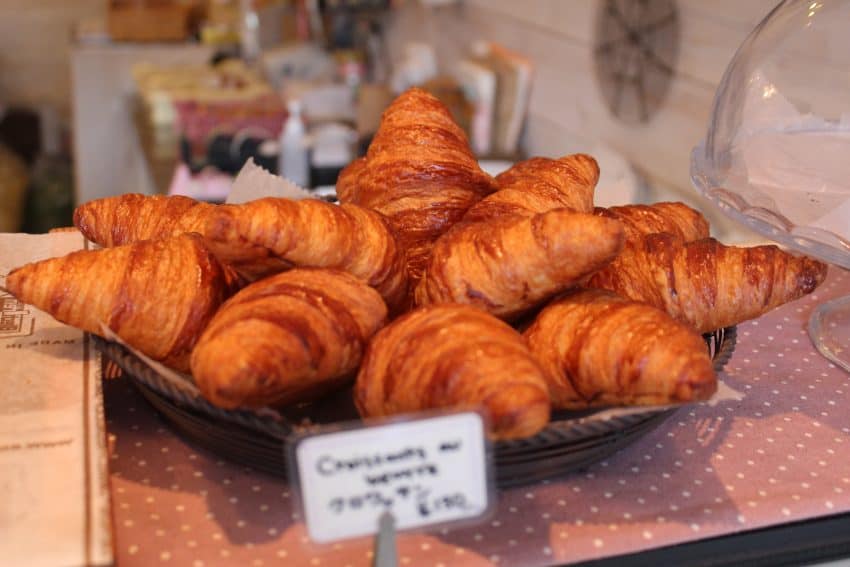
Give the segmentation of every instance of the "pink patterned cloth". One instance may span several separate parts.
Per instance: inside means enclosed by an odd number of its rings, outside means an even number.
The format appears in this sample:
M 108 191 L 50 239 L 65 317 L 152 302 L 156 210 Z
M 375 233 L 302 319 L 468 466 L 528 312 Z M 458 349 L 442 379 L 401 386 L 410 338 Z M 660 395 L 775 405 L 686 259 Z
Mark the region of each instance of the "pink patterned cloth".
M 530 486 L 500 491 L 496 515 L 473 527 L 399 536 L 399 565 L 544 565 L 605 557 L 850 511 L 850 470 L 845 459 L 850 442 L 850 415 L 841 409 L 850 406 L 850 376 L 817 354 L 805 330 L 810 310 L 822 301 L 850 293 L 850 275 L 833 268 L 827 282 L 814 294 L 738 327 L 738 346 L 722 377 L 728 386 L 744 394 L 742 400 L 684 407 L 659 427 L 609 459 L 579 472 Z M 105 381 L 105 401 L 112 452 L 110 461 L 117 561 L 120 566 L 164 564 L 185 565 L 371 565 L 372 543 L 369 539 L 352 540 L 319 548 L 309 543 L 286 481 L 236 466 L 194 448 L 175 436 L 125 379 Z

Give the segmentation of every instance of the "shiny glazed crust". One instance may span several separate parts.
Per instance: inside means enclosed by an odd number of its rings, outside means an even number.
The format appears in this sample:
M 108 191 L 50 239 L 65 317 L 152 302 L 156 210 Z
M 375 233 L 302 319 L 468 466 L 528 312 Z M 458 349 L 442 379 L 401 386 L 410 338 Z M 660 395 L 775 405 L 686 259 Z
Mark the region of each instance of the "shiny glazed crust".
M 569 288 L 608 263 L 620 252 L 623 240 L 622 228 L 617 221 L 562 209 L 557 209 L 530 217 L 516 216 L 502 217 L 489 222 L 465 223 L 457 226 L 437 241 L 425 276 L 416 289 L 415 298 L 418 305 L 450 302 L 472 304 L 506 320 L 511 320 L 550 297 Z
M 216 207 L 212 204 L 200 202 L 185 196 L 175 196 L 131 194 L 125 194 L 91 201 L 77 207 L 74 212 L 74 224 L 84 235 L 87 239 L 104 247 L 118 246 L 142 240 L 166 238 L 187 232 L 202 232 L 207 214 Z
M 689 324 L 700 333 L 734 325 L 759 316 L 785 303 L 812 292 L 826 277 L 827 265 L 811 258 L 792 255 L 773 245 L 746 247 L 725 246 L 710 237 L 689 243 L 670 234 L 661 233 L 645 236 L 640 242 L 625 247 L 615 263 L 594 275 L 589 282 L 592 287 L 608 289 L 631 299 L 642 301 L 664 310 L 676 319 Z
M 204 232 L 214 252 L 221 256 L 239 256 L 260 246 L 283 263 L 291 266 L 333 268 L 348 272 L 377 289 L 392 309 L 397 309 L 407 296 L 407 281 L 404 254 L 384 217 L 378 213 L 353 205 L 339 206 L 313 199 L 297 200 L 265 198 L 238 205 L 221 205 L 209 215 Z
M 593 212 L 593 193 L 599 177 L 599 168 L 597 162 L 590 156 L 583 154 L 575 154 L 556 159 L 536 157 L 518 163 L 496 177 L 498 191 L 484 198 L 469 209 L 464 217 L 464 221 L 481 222 L 511 214 L 519 214 L 527 216 L 559 208 L 566 208 L 576 212 Z
M 359 279 L 343 271 L 314 269 L 294 269 L 248 285 L 223 305 L 201 337 L 192 355 L 191 365 L 194 378 L 202 394 L 212 403 L 224 408 L 249 407 L 296 403 L 308 400 L 342 385 L 353 377 L 369 339 L 386 321 L 387 310 L 379 294 Z
M 550 401 L 541 369 L 531 356 L 519 333 L 505 323 L 478 309 L 466 305 L 444 304 L 417 309 L 397 319 L 375 335 L 366 352 L 355 386 L 355 401 L 360 412 L 365 417 L 386 416 L 400 413 L 443 408 L 482 408 L 488 417 L 492 436 L 498 439 L 518 438 L 533 435 L 545 426 L 549 417 Z
M 379 127 L 365 157 L 355 161 L 341 172 L 337 185 L 340 202 L 355 204 L 378 211 L 386 216 L 407 253 L 408 272 L 413 284 L 420 278 L 428 259 L 431 244 L 461 218 L 470 206 L 496 189 L 494 180 L 481 170 L 469 147 L 465 134 L 453 120 L 447 108 L 437 99 L 423 90 L 414 88 L 403 93 L 385 110 Z
M 219 263 L 196 234 L 186 234 L 172 238 L 160 240 L 144 240 L 131 244 L 98 250 L 77 251 L 66 256 L 29 264 L 12 271 L 6 281 L 7 289 L 19 299 L 49 313 L 59 321 L 98 335 L 102 333 L 100 323 L 104 323 L 128 344 L 154 359 L 182 371 L 189 371 L 188 357 L 199 335 L 220 305 L 233 291 L 234 273 Z
M 531 351 L 544 370 L 554 407 L 561 409 L 578 409 L 597 406 L 622 405 L 647 405 L 691 402 L 707 399 L 716 391 L 716 377 L 703 338 L 687 325 L 676 321 L 662 311 L 647 304 L 628 300 L 606 290 L 585 290 L 562 297 L 544 308 L 523 335 Z
M 660 202 L 648 205 L 639 204 L 618 206 L 603 208 L 598 207 L 594 210 L 597 215 L 618 220 L 624 227 L 627 242 L 640 241 L 644 235 L 663 232 L 672 234 L 683 239 L 687 242 L 710 237 L 709 223 L 701 213 L 685 204 L 680 202 Z
M 218 206 L 181 196 L 126 194 L 91 201 L 78 206 L 74 213 L 74 223 L 89 240 L 105 247 L 119 246 L 147 239 L 162 239 L 194 231 L 204 236 L 209 216 L 217 210 Z M 248 282 L 287 269 L 287 265 L 269 256 L 265 248 L 243 246 L 238 254 L 225 250 L 214 250 L 219 260 L 232 266 Z

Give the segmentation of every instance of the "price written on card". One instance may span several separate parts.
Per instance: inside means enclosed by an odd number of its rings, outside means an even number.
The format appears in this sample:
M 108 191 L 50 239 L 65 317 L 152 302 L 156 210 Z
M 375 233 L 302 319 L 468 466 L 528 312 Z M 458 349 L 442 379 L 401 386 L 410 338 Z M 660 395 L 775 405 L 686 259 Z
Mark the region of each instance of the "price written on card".
M 314 541 L 322 543 L 378 532 L 378 518 L 386 511 L 391 512 L 399 529 L 428 526 L 483 516 L 489 509 L 488 465 L 483 423 L 480 414 L 468 412 L 315 435 L 298 440 L 294 452 L 302 504 L 309 534 Z

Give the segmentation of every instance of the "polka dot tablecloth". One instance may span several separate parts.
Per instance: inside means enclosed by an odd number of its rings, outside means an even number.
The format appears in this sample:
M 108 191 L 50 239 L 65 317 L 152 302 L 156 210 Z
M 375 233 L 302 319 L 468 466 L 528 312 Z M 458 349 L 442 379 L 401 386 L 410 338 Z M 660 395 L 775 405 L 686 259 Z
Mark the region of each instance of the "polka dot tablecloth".
M 578 561 L 637 551 L 850 510 L 850 471 L 846 458 L 850 434 L 850 384 L 850 376 L 817 354 L 804 329 L 813 305 L 850 292 L 849 274 L 833 268 L 827 281 L 816 293 L 739 327 L 738 346 L 722 377 L 728 386 L 743 394 L 741 400 L 683 407 L 658 428 L 609 459 L 577 473 L 528 486 L 499 492 L 496 513 L 484 523 L 469 528 L 400 534 L 398 542 L 399 565 L 506 565 L 527 566 Z M 110 460 L 117 565 L 298 565 L 363 566 L 372 564 L 372 540 L 361 539 L 320 547 L 311 544 L 293 502 L 293 493 L 285 481 L 235 465 L 197 449 L 178 438 L 125 379 L 111 379 L 104 384 Z

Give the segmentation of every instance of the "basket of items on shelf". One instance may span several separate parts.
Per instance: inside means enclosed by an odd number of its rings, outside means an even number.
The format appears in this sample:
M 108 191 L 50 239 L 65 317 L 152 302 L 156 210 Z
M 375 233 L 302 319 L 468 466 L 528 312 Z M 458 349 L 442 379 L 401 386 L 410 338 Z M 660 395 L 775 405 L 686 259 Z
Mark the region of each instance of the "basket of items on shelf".
M 700 213 L 679 202 L 594 208 L 593 194 L 600 170 L 590 155 L 528 159 L 494 178 L 480 170 L 464 135 L 441 103 L 425 92 L 414 88 L 399 96 L 388 108 L 367 153 L 344 170 L 337 185 L 339 205 L 317 199 L 261 198 L 237 204 L 214 205 L 180 197 L 126 195 L 85 203 L 75 213 L 75 224 L 85 237 L 103 247 L 23 266 L 7 276 L 8 291 L 67 323 L 101 336 L 95 344 L 137 382 L 144 394 L 181 431 L 201 445 L 262 470 L 285 471 L 283 446 L 289 437 L 317 425 L 442 409 L 480 408 L 487 419 L 498 479 L 503 485 L 526 482 L 569 471 L 606 456 L 660 423 L 679 405 L 720 397 L 717 375 L 734 347 L 734 326 L 814 290 L 826 277 L 826 264 L 770 246 L 728 247 L 709 237 L 709 225 Z

